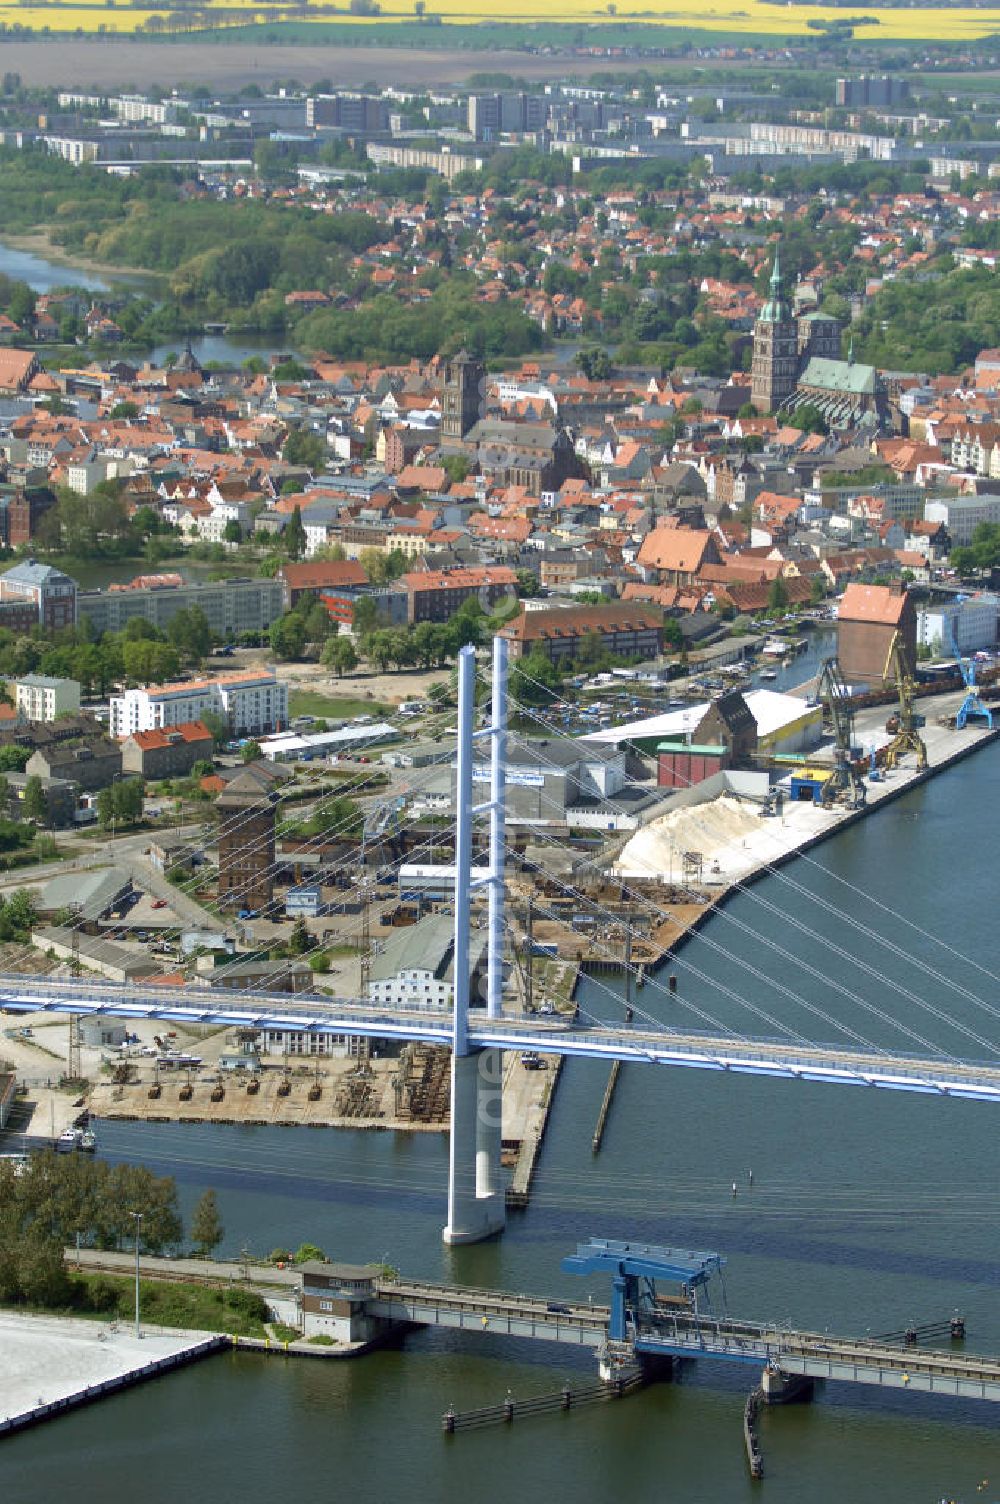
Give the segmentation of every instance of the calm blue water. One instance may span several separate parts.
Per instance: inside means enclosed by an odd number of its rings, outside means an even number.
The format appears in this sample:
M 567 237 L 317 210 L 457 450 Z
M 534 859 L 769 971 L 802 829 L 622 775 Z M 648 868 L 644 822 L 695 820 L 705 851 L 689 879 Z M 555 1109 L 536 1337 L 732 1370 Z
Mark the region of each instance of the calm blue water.
M 110 284 L 94 274 L 77 267 L 51 261 L 39 255 L 15 248 L 0 242 L 0 272 L 12 278 L 26 282 L 37 292 L 48 292 L 57 287 L 81 287 L 105 292 Z

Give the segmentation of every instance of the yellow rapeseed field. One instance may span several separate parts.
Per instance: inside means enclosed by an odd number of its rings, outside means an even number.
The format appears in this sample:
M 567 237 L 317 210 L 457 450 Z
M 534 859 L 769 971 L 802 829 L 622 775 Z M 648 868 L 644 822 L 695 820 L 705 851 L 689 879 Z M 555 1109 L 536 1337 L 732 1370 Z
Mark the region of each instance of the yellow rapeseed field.
M 825 21 L 867 15 L 879 23 L 859 29 L 859 34 L 874 40 L 905 41 L 936 40 L 971 41 L 1000 30 L 1000 6 L 996 9 L 955 8 L 883 9 L 866 7 L 863 0 L 847 9 L 767 3 L 763 0 L 734 0 L 731 5 L 707 0 L 679 5 L 668 0 L 638 0 L 634 10 L 623 0 L 610 16 L 607 7 L 581 0 L 547 0 L 542 16 L 532 0 L 427 0 L 426 12 L 441 17 L 446 23 L 513 22 L 587 22 L 607 28 L 609 43 L 622 23 L 660 24 L 667 28 L 695 28 L 737 36 L 747 33 L 794 37 L 810 33 L 809 20 Z M 21 4 L 0 2 L 0 23 L 39 30 L 131 33 L 152 15 L 166 15 L 172 8 L 169 2 L 143 10 L 127 5 Z M 316 14 L 316 22 L 344 22 L 363 27 L 380 25 L 380 21 L 413 20 L 415 7 L 406 0 L 383 0 L 381 18 L 371 19 Z M 253 13 L 260 21 L 279 18 L 275 9 L 257 13 L 242 0 L 209 0 L 212 11 L 239 8 L 248 20 Z M 311 19 L 298 9 L 286 15 L 291 20 Z

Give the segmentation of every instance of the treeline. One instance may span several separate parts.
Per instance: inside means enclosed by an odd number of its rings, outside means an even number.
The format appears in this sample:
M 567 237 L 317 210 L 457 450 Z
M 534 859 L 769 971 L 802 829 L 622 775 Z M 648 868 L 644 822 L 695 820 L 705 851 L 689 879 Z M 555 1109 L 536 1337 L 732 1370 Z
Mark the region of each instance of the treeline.
M 178 1205 L 176 1185 L 172 1178 L 158 1177 L 144 1167 L 125 1164 L 112 1165 L 84 1156 L 47 1153 L 33 1156 L 18 1172 L 11 1161 L 0 1163 L 0 1301 L 56 1306 L 70 1297 L 71 1285 L 64 1263 L 64 1248 L 78 1240 L 85 1245 L 117 1251 L 135 1237 L 134 1211 L 141 1214 L 141 1247 L 155 1255 L 179 1248 L 184 1230 Z
M 896 278 L 883 284 L 853 327 L 855 353 L 864 360 L 884 368 L 932 373 L 957 373 L 974 362 L 981 349 L 1000 345 L 1000 284 L 994 271 L 985 268 L 955 269 L 951 256 L 942 256 L 932 264 L 938 274 Z
M 503 302 L 487 304 L 474 301 L 478 284 L 470 273 L 458 272 L 420 304 L 407 304 L 390 294 L 379 294 L 351 309 L 320 310 L 305 317 L 296 327 L 296 339 L 305 351 L 320 351 L 340 360 L 366 359 L 399 363 L 415 357 L 426 361 L 440 350 L 461 345 L 482 358 L 516 358 L 541 348 L 544 342 L 543 330 L 514 303 Z
M 106 632 L 96 640 L 86 616 L 76 628 L 67 628 L 52 634 L 39 627 L 29 636 L 20 636 L 0 627 L 0 652 L 5 672 L 15 679 L 32 672 L 78 680 L 85 694 L 107 695 L 114 685 L 127 679 L 150 682 L 174 679 L 184 665 L 196 666 L 210 652 L 214 639 L 205 614 L 198 606 L 179 610 L 164 631 L 142 618 L 133 618 L 121 632 Z

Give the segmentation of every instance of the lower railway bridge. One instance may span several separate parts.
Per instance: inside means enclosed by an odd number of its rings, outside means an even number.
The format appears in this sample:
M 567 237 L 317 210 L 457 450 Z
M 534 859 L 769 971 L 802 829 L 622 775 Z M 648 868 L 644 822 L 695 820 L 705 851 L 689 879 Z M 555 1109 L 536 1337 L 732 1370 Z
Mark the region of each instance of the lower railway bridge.
M 1000 1358 L 968 1354 L 960 1347 L 965 1325 L 957 1318 L 935 1328 L 952 1334 L 950 1349 L 919 1346 L 917 1330 L 889 1338 L 853 1338 L 740 1319 L 712 1310 L 711 1283 L 725 1262 L 718 1255 L 594 1238 L 562 1263 L 566 1273 L 611 1276 L 612 1297 L 609 1305 L 410 1280 L 374 1272 L 354 1290 L 355 1310 L 378 1322 L 453 1329 L 592 1349 L 606 1381 L 630 1377 L 650 1360 L 706 1360 L 740 1365 L 758 1371 L 765 1400 L 780 1401 L 802 1390 L 801 1380 L 825 1380 L 958 1399 L 1000 1402 Z

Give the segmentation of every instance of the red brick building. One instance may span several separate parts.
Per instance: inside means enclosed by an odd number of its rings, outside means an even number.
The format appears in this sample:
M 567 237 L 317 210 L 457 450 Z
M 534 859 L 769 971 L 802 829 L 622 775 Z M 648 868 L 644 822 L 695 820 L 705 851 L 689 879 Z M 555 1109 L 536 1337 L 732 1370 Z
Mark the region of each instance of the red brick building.
M 653 607 L 627 602 L 620 602 L 602 606 L 589 606 L 524 612 L 501 629 L 499 635 L 507 639 L 511 658 L 517 659 L 539 648 L 556 664 L 576 657 L 581 641 L 592 633 L 600 636 L 605 651 L 616 656 L 645 660 L 657 656 L 662 650 L 663 612 Z
M 516 597 L 516 575 L 512 568 L 505 566 L 483 566 L 479 567 L 416 571 L 402 575 L 400 582 L 408 596 L 407 619 L 412 625 L 423 621 L 446 622 L 469 598 L 476 598 L 485 610 L 489 611 L 502 602 Z
M 916 661 L 916 611 L 912 599 L 903 585 L 881 586 L 854 583 L 847 586 L 839 606 L 837 634 L 837 654 L 845 680 L 849 683 L 883 684 L 885 678 L 886 666 L 894 635 L 898 632 L 901 640 L 903 658 L 908 674 L 914 674 Z

